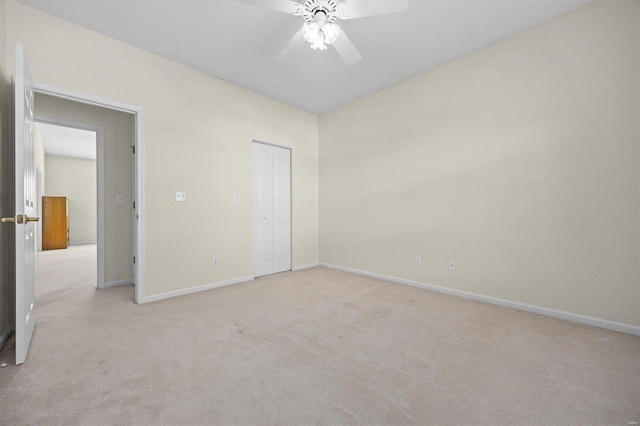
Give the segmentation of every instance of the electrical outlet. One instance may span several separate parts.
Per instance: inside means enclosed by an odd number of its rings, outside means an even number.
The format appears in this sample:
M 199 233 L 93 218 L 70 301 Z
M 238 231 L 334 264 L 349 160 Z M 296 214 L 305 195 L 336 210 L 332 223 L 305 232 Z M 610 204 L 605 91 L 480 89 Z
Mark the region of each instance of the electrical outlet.
M 219 263 L 219 259 L 218 257 L 214 257 L 213 260 L 213 267 L 217 267 Z
M 176 201 L 183 202 L 187 201 L 186 200 L 186 192 L 176 192 Z
M 455 271 L 456 267 L 456 265 L 455 260 L 449 260 L 448 265 L 448 270 L 451 271 Z
M 416 266 L 420 266 L 421 264 L 421 257 L 419 256 L 415 256 L 415 264 Z

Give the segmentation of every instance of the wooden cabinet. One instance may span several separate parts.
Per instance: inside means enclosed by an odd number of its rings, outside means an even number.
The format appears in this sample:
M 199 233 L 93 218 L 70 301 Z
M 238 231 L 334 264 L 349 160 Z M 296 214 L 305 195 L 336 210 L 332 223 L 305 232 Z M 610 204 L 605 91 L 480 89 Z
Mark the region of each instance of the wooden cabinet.
M 69 242 L 69 228 L 68 205 L 68 201 L 66 197 L 42 196 L 42 233 L 42 250 L 60 249 L 64 249 L 68 248 Z

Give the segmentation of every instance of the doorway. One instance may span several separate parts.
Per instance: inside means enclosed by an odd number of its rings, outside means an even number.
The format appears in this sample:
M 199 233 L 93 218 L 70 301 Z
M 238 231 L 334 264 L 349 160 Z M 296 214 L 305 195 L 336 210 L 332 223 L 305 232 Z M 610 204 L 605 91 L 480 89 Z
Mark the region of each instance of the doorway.
M 97 203 L 104 198 L 104 128 L 83 122 L 43 116 L 52 106 L 52 100 L 38 95 L 40 103 L 44 102 L 44 108 L 36 108 L 34 150 L 37 173 L 38 212 L 41 219 L 36 226 L 37 241 L 36 270 L 36 297 L 45 293 L 78 287 L 95 288 L 105 288 L 104 267 L 105 263 L 104 218 L 103 203 Z
M 291 270 L 291 149 L 253 140 L 253 240 L 254 272 L 255 277 Z
M 68 266 L 72 259 L 81 266 L 90 262 L 98 266 L 89 274 L 85 274 L 85 279 L 93 281 L 92 285 L 100 289 L 133 283 L 133 220 L 132 216 L 133 190 L 131 147 L 133 143 L 133 116 L 125 113 L 36 93 L 35 104 L 36 122 L 40 131 L 45 161 L 42 170 L 45 182 L 43 203 L 66 202 L 68 244 L 45 244 L 51 236 L 55 217 L 43 210 L 43 250 L 38 258 L 53 259 L 48 249 L 64 249 L 77 255 L 58 253 L 55 257 Z M 80 256 L 79 244 L 94 246 L 85 248 Z M 56 271 L 55 264 L 48 262 L 51 271 Z M 89 135 L 93 136 L 93 145 L 89 140 Z M 59 275 L 51 272 L 51 278 Z M 88 258 L 93 250 L 93 259 Z
M 135 284 L 135 303 L 144 303 L 144 271 L 141 267 L 144 262 L 144 227 L 141 220 L 144 211 L 143 168 L 142 160 L 144 152 L 143 131 L 144 114 L 142 109 L 113 101 L 63 89 L 36 82 L 34 83 L 36 95 L 36 121 L 51 124 L 61 125 L 95 132 L 97 144 L 96 156 L 97 196 L 96 205 L 97 239 L 97 272 L 96 287 L 103 288 Z

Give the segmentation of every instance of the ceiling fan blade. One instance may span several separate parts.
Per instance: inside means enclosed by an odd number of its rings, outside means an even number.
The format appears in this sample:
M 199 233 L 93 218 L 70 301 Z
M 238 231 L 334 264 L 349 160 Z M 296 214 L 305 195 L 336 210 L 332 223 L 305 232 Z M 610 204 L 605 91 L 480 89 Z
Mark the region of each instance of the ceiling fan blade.
M 290 14 L 295 14 L 299 12 L 304 7 L 300 4 L 289 0 L 235 0 L 242 3 L 249 4 L 266 8 Z
M 282 61 L 286 59 L 291 53 L 301 47 L 306 41 L 302 34 L 299 30 L 290 40 L 287 44 L 282 50 L 276 57 L 276 61 Z
M 332 45 L 345 62 L 346 64 L 350 66 L 354 65 L 359 62 L 362 58 L 362 56 L 344 32 L 341 29 L 339 37 L 334 41 Z
M 342 19 L 352 19 L 378 15 L 391 14 L 406 11 L 409 1 L 410 0 L 347 0 L 346 2 L 339 5 L 338 8 L 338 16 Z

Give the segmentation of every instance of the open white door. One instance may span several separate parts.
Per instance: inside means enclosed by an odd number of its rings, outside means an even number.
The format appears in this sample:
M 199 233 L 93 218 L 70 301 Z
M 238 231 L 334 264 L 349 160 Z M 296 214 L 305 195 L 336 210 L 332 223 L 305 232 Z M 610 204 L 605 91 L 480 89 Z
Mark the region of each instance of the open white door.
M 15 216 L 10 218 L 3 218 L 1 222 L 13 222 L 15 229 L 15 274 L 16 316 L 15 330 L 16 364 L 21 364 L 25 362 L 35 324 L 34 297 L 34 260 L 35 242 L 34 221 L 40 220 L 36 217 L 36 192 L 33 147 L 34 115 L 34 98 L 33 83 L 26 61 L 22 44 L 16 44 L 16 71 L 14 76 L 15 116 Z

